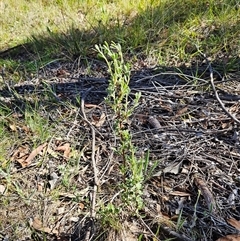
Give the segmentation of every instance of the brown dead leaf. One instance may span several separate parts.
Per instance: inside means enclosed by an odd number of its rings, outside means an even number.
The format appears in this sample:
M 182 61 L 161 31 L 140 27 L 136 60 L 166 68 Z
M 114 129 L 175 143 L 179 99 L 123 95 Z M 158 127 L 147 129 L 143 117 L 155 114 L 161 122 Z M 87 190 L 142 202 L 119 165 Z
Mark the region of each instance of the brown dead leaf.
M 23 114 L 17 113 L 13 113 L 11 116 L 15 119 L 17 119 L 23 117 Z
M 41 145 L 31 152 L 29 156 L 27 157 L 29 158 L 23 159 L 24 158 L 18 159 L 17 160 L 21 165 L 23 168 L 31 164 L 32 160 L 47 146 L 47 143 L 45 143 Z
M 43 225 L 41 221 L 36 217 L 35 218 L 34 216 L 33 221 L 31 225 L 33 228 L 37 230 L 41 230 Z
M 21 159 L 25 160 L 29 154 L 29 146 L 27 145 L 25 146 L 21 146 L 17 148 L 17 151 L 16 149 L 11 157 L 11 161 L 16 161 L 14 160 L 18 161 L 20 159 Z
M 240 231 L 240 222 L 237 220 L 233 218 L 231 218 L 227 220 L 227 223 L 234 227 L 239 231 Z
M 51 228 L 45 227 L 44 227 L 42 222 L 36 217 L 34 217 L 32 222 L 31 225 L 35 230 L 43 232 L 50 234 L 58 234 L 58 231 L 54 229 L 52 230 Z
M 24 125 L 20 127 L 22 128 L 22 129 L 26 134 L 30 132 L 30 128 L 27 126 Z
M 106 117 L 105 113 L 102 113 L 100 117 L 99 118 L 95 118 L 93 122 L 91 123 L 97 127 L 101 127 L 104 123 L 106 119 Z
M 174 120 L 179 117 L 180 117 L 188 111 L 188 106 L 185 106 L 185 107 L 178 110 L 175 115 L 172 119 Z
M 234 234 L 230 235 L 228 235 L 224 237 L 222 237 L 216 240 L 217 241 L 240 241 L 240 235 Z
M 85 206 L 84 203 L 80 202 L 78 205 L 78 206 L 80 210 L 83 210 Z
M 39 182 L 37 185 L 37 191 L 39 192 L 43 192 L 44 188 L 44 182 Z
M 10 123 L 9 125 L 9 129 L 10 127 L 11 131 L 16 132 L 17 130 L 17 128 L 15 124 L 14 123 Z
M 203 196 L 205 200 L 205 201 L 207 204 L 209 211 L 215 211 L 216 209 L 216 204 L 214 198 L 207 185 L 205 181 L 206 180 L 204 180 L 197 174 L 195 174 L 194 177 L 194 181 L 196 185 L 201 192 L 201 193 Z
M 69 76 L 71 74 L 69 72 L 63 69 L 59 69 L 58 71 L 57 69 L 56 75 L 57 77 L 62 78 Z
M 63 151 L 64 152 L 63 155 L 65 158 L 69 158 L 71 150 L 70 145 L 70 143 L 65 143 L 64 145 L 60 146 L 59 146 L 55 149 L 58 151 Z
M 24 133 L 28 133 L 30 132 L 30 128 L 26 126 L 21 124 L 21 123 L 16 122 L 18 121 L 13 120 L 16 119 L 16 117 L 12 116 L 15 118 L 12 120 L 13 119 L 6 118 L 6 119 L 8 123 L 9 124 L 7 124 L 10 130 L 14 132 L 17 132 L 19 130 L 26 132 Z

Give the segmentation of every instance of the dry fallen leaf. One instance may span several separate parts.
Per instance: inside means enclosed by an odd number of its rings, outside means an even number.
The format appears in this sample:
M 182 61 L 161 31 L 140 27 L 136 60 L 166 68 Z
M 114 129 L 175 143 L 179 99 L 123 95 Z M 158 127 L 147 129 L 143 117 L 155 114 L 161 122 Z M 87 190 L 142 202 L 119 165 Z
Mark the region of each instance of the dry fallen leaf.
M 233 218 L 231 218 L 227 220 L 227 223 L 234 227 L 239 231 L 240 231 L 240 222 L 237 220 Z
M 61 193 L 59 194 L 60 196 L 61 197 L 70 199 L 75 198 L 78 196 L 85 196 L 87 195 L 89 191 L 89 187 L 86 188 L 74 193 L 75 194 L 69 193 Z
M 44 188 L 44 183 L 43 182 L 39 182 L 37 185 L 37 191 L 39 192 L 43 192 Z
M 63 155 L 65 158 L 69 158 L 71 150 L 70 145 L 71 144 L 67 143 L 65 145 L 66 148 Z
M 84 203 L 80 202 L 78 205 L 78 206 L 80 210 L 83 210 L 85 206 Z
M 93 118 L 94 120 L 93 119 L 92 124 L 96 126 L 97 127 L 101 127 L 104 123 L 106 119 L 106 117 L 105 113 L 102 113 L 100 117 L 97 117 Z
M 222 128 L 223 129 L 227 128 L 229 125 L 229 123 L 225 123 L 227 122 L 221 124 Z
M 180 171 L 180 169 L 182 165 L 182 161 L 176 163 L 172 163 L 171 165 L 168 165 L 165 169 L 164 167 L 163 173 L 167 173 L 178 174 Z
M 24 155 L 25 155 L 29 153 L 28 148 L 28 146 L 21 146 L 19 147 L 18 148 L 18 149 L 14 151 L 13 156 L 12 154 L 11 160 L 18 159 L 18 158 L 23 156 Z
M 203 196 L 205 200 L 205 201 L 207 204 L 209 211 L 215 211 L 216 209 L 216 204 L 214 198 L 207 185 L 205 181 L 206 180 L 204 180 L 197 174 L 195 174 L 194 177 L 194 181 L 196 185 L 201 192 L 201 193 Z
M 51 228 L 45 227 L 43 225 L 41 221 L 36 217 L 34 217 L 32 222 L 31 225 L 35 230 L 51 234 L 58 234 L 58 231 L 54 229 L 52 230 Z
M 47 143 L 45 143 L 41 145 L 31 152 L 31 153 L 28 157 L 27 159 L 17 159 L 17 160 L 21 165 L 23 168 L 31 164 L 32 160 L 47 146 Z
M 29 133 L 30 132 L 30 128 L 27 126 L 23 125 L 22 127 L 21 125 L 21 129 L 26 133 Z
M 222 237 L 216 240 L 217 241 L 240 241 L 240 235 L 234 234 L 232 235 L 228 235 L 224 237 Z
M 70 144 L 69 143 L 65 143 L 65 144 L 56 148 L 57 151 L 63 151 L 64 152 L 63 155 L 65 158 L 69 158 L 71 149 L 70 146 Z
M 187 112 L 188 110 L 188 106 L 185 106 L 185 107 L 178 110 L 173 118 L 174 119 L 181 116 Z
M 41 230 L 43 225 L 42 226 L 42 222 L 36 217 L 34 217 L 32 222 L 31 225 L 34 229 L 39 230 Z
M 65 208 L 64 207 L 61 207 L 57 208 L 57 214 L 60 215 L 64 213 L 65 212 Z
M 11 124 L 9 124 L 9 128 L 13 131 L 16 132 L 17 130 L 17 128 L 15 124 L 13 123 Z
M 62 78 L 69 76 L 71 74 L 69 72 L 63 69 L 59 69 L 58 71 L 57 69 L 56 75 L 57 77 Z
M 178 162 L 180 163 L 174 163 L 170 165 L 169 165 L 165 168 L 164 169 L 159 171 L 152 176 L 156 177 L 161 176 L 163 172 L 164 173 L 166 174 L 167 173 L 178 174 L 180 171 L 182 165 L 182 161 Z
M 0 185 L 0 194 L 4 194 L 4 193 L 6 189 L 6 187 L 4 185 Z
M 126 221 L 123 224 L 121 231 L 119 234 L 119 236 L 112 237 L 112 240 L 116 240 L 131 241 L 135 241 L 137 240 L 136 236 L 137 236 L 136 234 L 140 232 L 140 228 L 136 222 L 132 222 L 130 223 Z
M 11 157 L 11 161 L 16 161 L 20 163 L 24 162 L 27 158 L 29 154 L 29 151 L 30 149 L 28 145 L 24 145 L 26 146 L 21 146 L 17 148 L 17 151 L 16 149 Z

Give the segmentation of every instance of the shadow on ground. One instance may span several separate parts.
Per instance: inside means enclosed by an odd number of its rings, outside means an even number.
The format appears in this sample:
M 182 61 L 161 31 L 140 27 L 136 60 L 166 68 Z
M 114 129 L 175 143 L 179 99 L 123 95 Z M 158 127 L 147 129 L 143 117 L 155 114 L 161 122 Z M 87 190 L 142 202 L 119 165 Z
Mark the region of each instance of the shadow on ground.
M 85 88 L 81 91 L 80 89 L 84 84 L 82 80 L 87 79 L 87 87 L 100 81 L 99 85 L 104 84 L 98 91 L 103 93 L 107 75 L 106 68 L 97 57 L 96 51 L 94 49 L 95 44 L 100 44 L 113 41 L 121 44 L 127 60 L 133 56 L 137 56 L 137 60 L 135 64 L 138 72 L 152 70 L 148 66 L 154 64 L 147 58 L 146 51 L 148 45 L 162 53 L 162 58 L 166 58 L 168 66 L 158 66 L 161 71 L 169 70 L 174 71 L 178 68 L 177 72 L 190 74 L 196 77 L 201 77 L 206 73 L 207 67 L 203 57 L 198 53 L 194 39 L 187 39 L 179 37 L 177 32 L 174 34 L 170 31 L 177 31 L 177 26 L 186 23 L 192 18 L 200 19 L 208 11 L 212 11 L 212 14 L 219 13 L 224 10 L 227 4 L 237 10 L 238 6 L 234 0 L 227 3 L 209 3 L 209 1 L 193 2 L 195 1 L 186 0 L 180 5 L 174 1 L 169 1 L 163 5 L 163 4 L 153 7 L 149 7 L 146 11 L 140 12 L 134 16 L 127 18 L 112 20 L 105 26 L 99 19 L 98 25 L 87 31 L 81 31 L 75 28 L 71 28 L 66 32 L 53 33 L 49 31 L 40 35 L 32 37 L 31 41 L 19 46 L 0 52 L 0 56 L 3 61 L 8 61 L 14 63 L 11 68 L 2 69 L 2 75 L 5 81 L 14 84 L 21 79 L 31 79 L 29 72 L 42 72 L 38 77 L 43 78 L 50 76 L 56 78 L 61 78 L 61 71 L 66 71 L 72 76 L 68 80 L 71 89 L 74 85 L 77 91 L 84 92 Z M 224 33 L 223 28 L 235 34 L 239 28 L 239 24 L 233 25 L 230 21 L 228 26 L 215 26 L 212 29 L 206 26 L 199 27 L 199 34 L 202 38 L 202 48 L 207 56 L 211 57 L 212 64 L 217 72 L 216 78 L 218 79 L 231 72 L 239 71 L 240 63 L 238 53 L 238 46 L 236 41 L 227 45 L 223 42 L 218 47 L 219 51 L 213 57 L 210 50 L 217 46 L 210 46 L 215 41 L 209 41 L 213 38 L 222 38 Z M 176 45 L 176 41 L 185 41 L 182 51 L 186 57 L 192 56 L 192 60 L 184 62 L 184 56 L 178 56 L 175 60 L 177 50 L 172 47 Z M 60 91 L 64 90 L 68 82 L 65 77 L 64 84 L 59 81 L 48 82 L 50 89 Z M 37 88 L 34 82 L 29 85 L 25 83 L 25 87 L 16 87 L 15 91 L 25 92 L 32 91 Z M 11 86 L 4 86 L 2 92 L 3 97 L 7 96 Z M 65 62 L 72 63 L 72 70 L 69 64 L 66 68 Z M 99 93 L 100 101 L 103 99 L 104 94 Z M 70 74 L 75 71 L 75 78 Z M 153 60 L 155 67 L 157 59 Z M 85 70 L 90 67 L 90 72 Z M 191 66 L 189 69 L 185 66 Z M 100 78 L 98 72 L 100 72 Z

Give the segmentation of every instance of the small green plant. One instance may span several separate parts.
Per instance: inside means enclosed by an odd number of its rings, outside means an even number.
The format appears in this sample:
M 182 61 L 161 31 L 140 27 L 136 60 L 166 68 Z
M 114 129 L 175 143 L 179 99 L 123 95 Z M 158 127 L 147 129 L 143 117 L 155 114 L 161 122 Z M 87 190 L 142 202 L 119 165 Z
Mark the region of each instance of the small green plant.
M 143 183 L 144 179 L 145 159 L 138 159 L 136 156 L 136 149 L 132 142 L 131 132 L 126 128 L 126 124 L 130 116 L 132 115 L 135 108 L 138 104 L 141 93 L 137 93 L 131 104 L 130 97 L 130 89 L 129 85 L 130 79 L 130 65 L 125 63 L 124 62 L 123 56 L 120 44 L 117 44 L 112 42 L 110 46 L 106 43 L 102 46 L 96 46 L 96 48 L 102 58 L 106 61 L 111 78 L 109 84 L 107 91 L 108 91 L 108 95 L 105 100 L 115 114 L 114 123 L 114 128 L 115 134 L 120 140 L 119 146 L 116 149 L 117 154 L 122 158 L 122 163 L 120 166 L 120 171 L 123 176 L 123 180 L 121 184 L 121 199 L 123 207 L 128 207 L 131 211 L 135 212 L 139 210 L 143 207 L 142 195 Z
M 33 133 L 34 135 L 34 139 L 39 140 L 39 138 L 41 142 L 45 141 L 49 138 L 50 134 L 49 129 L 49 123 L 47 118 L 41 116 L 39 113 L 37 104 L 36 104 L 33 109 L 30 105 L 28 106 L 27 107 L 24 112 L 25 122 L 30 129 Z
M 182 229 L 185 222 L 185 220 L 186 219 L 182 218 L 182 211 L 184 210 L 181 209 L 178 217 L 177 224 L 176 226 L 178 231 L 180 231 Z
M 121 223 L 116 218 L 119 214 L 120 213 L 120 209 L 116 207 L 113 203 L 109 203 L 105 206 L 102 206 L 99 213 L 100 213 L 102 219 L 102 223 L 104 227 L 109 227 L 109 226 L 116 230 L 120 230 L 121 228 Z

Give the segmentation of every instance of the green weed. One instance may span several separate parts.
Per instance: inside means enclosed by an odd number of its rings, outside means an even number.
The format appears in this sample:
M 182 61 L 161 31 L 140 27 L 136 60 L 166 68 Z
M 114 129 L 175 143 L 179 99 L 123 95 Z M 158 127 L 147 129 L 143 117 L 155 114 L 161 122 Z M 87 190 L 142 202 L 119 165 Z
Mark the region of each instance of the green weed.
M 99 213 L 103 227 L 108 228 L 106 227 L 110 227 L 114 229 L 115 230 L 121 230 L 121 223 L 119 219 L 119 215 L 122 210 L 114 205 L 113 203 L 109 203 L 105 206 L 102 206 L 99 211 Z
M 142 194 L 143 188 L 144 176 L 148 162 L 148 158 L 144 159 L 140 159 L 136 157 L 136 149 L 132 143 L 130 131 L 125 126 L 130 116 L 132 115 L 135 108 L 138 104 L 141 94 L 137 93 L 133 99 L 129 98 L 130 90 L 129 84 L 130 78 L 130 65 L 124 62 L 122 50 L 120 44 L 111 43 L 111 46 L 106 43 L 102 46 L 95 46 L 99 54 L 106 62 L 111 77 L 107 91 L 108 95 L 105 100 L 108 105 L 110 106 L 113 111 L 115 116 L 113 122 L 115 135 L 120 139 L 120 143 L 116 148 L 116 152 L 122 159 L 122 163 L 120 166 L 120 172 L 123 176 L 122 181 L 119 187 L 120 189 L 121 205 L 117 209 L 112 203 L 107 205 L 101 212 L 101 213 L 104 220 L 105 212 L 110 213 L 116 218 L 120 214 L 118 213 L 131 212 L 135 215 L 143 206 Z M 110 224 L 113 228 L 114 224 L 110 223 Z
M 38 113 L 38 109 L 33 109 L 30 107 L 28 107 L 24 112 L 25 122 L 28 127 L 29 127 L 33 134 L 33 136 L 32 140 L 41 141 L 39 142 L 44 142 L 51 136 L 50 133 L 50 126 L 48 121 L 48 117 L 44 117 L 39 114 L 41 113 Z

